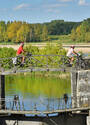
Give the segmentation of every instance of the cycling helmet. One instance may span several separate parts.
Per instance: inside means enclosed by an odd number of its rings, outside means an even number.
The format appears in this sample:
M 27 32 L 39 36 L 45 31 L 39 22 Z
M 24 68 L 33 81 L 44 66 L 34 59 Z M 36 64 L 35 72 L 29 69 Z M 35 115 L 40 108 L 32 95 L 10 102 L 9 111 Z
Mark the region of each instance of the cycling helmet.
M 23 46 L 24 44 L 24 42 L 23 42 L 19 45 Z
M 70 45 L 72 46 L 70 47 L 74 49 L 76 47 L 74 45 Z

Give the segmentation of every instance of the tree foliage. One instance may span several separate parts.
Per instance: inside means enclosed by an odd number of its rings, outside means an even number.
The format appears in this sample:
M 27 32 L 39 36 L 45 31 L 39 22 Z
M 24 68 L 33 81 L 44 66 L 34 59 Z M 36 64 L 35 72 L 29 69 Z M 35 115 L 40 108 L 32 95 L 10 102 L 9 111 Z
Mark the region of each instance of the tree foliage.
M 6 34 L 6 25 L 4 21 L 1 21 L 0 24 L 0 42 L 4 41 L 4 37 Z
M 75 41 L 88 42 L 90 42 L 90 18 L 86 20 L 85 20 L 80 24 L 82 25 L 79 25 L 76 29 L 72 29 L 71 36 L 72 40 Z
M 66 22 L 63 20 L 56 20 L 52 21 L 50 23 L 46 23 L 46 24 L 48 28 L 49 35 L 65 35 L 70 34 L 72 29 L 75 27 L 76 27 L 81 23 L 77 22 L 79 23 L 73 22 Z
M 23 41 L 24 42 L 28 41 L 30 32 L 29 25 L 27 24 L 25 24 L 21 26 L 17 32 L 17 37 L 16 41 L 18 42 Z
M 0 42 L 11 42 L 18 43 L 22 41 L 25 42 L 37 42 L 46 41 L 50 40 L 49 36 L 54 35 L 64 35 L 71 34 L 71 37 L 73 41 L 86 42 L 90 42 L 90 18 L 87 18 L 89 19 L 82 21 L 84 22 L 66 22 L 63 20 L 54 20 L 48 23 L 39 24 L 41 23 L 34 24 L 30 24 L 25 22 L 17 21 L 12 22 L 8 21 L 6 24 L 5 21 L 0 21 Z
M 7 31 L 9 41 L 11 41 L 15 42 L 17 37 L 17 32 L 21 26 L 23 24 L 20 22 L 16 22 L 16 21 L 12 23 L 8 26 Z
M 41 24 L 39 23 L 34 24 L 30 24 L 25 22 L 17 21 L 12 22 L 8 21 L 6 24 L 4 21 L 0 21 L 0 42 L 14 42 L 14 43 L 16 42 L 17 43 L 22 41 L 27 42 L 38 42 L 50 40 L 49 35 L 55 35 L 70 34 L 72 29 L 75 27 L 76 27 L 81 23 L 69 22 L 64 22 L 64 20 L 55 20 L 53 21 L 49 22 L 51 23 L 45 23 Z

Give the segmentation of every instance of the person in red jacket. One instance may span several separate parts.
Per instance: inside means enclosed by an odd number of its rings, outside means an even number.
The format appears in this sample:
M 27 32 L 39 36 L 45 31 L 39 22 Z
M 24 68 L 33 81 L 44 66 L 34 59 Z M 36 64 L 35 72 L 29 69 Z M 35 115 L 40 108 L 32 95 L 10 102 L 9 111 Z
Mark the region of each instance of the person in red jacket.
M 18 56 L 23 53 L 24 53 L 24 48 L 23 50 L 24 44 L 24 43 L 23 41 L 20 45 L 20 46 L 17 51 L 16 55 Z M 22 63 L 24 63 L 24 56 L 22 56 Z

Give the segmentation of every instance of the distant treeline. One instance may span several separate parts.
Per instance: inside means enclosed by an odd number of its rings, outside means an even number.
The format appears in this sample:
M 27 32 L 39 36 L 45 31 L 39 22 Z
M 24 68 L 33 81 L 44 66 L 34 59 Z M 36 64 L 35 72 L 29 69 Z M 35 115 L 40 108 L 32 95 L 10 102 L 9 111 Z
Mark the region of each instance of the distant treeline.
M 27 42 L 34 42 L 47 41 L 51 40 L 50 35 L 66 35 L 71 34 L 71 37 L 73 41 L 79 41 L 77 40 L 83 41 L 81 40 L 90 41 L 88 40 L 90 36 L 90 19 L 88 19 L 81 22 L 66 22 L 63 20 L 55 20 L 48 23 L 39 24 L 41 23 L 34 24 L 26 23 L 28 22 L 16 21 L 12 22 L 8 21 L 7 23 L 4 21 L 0 21 L 0 42 L 12 42 L 17 43 L 22 41 Z
M 55 20 L 53 21 L 49 22 L 51 23 L 45 23 L 45 25 L 47 25 L 49 35 L 65 35 L 70 34 L 72 29 L 77 27 L 77 26 L 81 24 L 81 22 L 66 22 L 63 20 Z

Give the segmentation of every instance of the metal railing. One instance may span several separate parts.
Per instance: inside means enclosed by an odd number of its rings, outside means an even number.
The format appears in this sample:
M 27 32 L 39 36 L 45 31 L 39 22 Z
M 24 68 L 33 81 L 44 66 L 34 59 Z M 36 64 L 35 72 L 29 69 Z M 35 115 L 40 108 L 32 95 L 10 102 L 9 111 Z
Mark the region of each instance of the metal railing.
M 22 55 L 15 57 L 4 58 L 0 58 L 0 72 L 11 71 L 16 71 L 21 69 L 25 70 L 23 69 L 38 69 L 42 68 L 42 70 L 47 69 L 48 72 L 50 68 L 51 69 L 58 69 L 63 67 L 64 68 L 63 62 L 62 61 L 62 57 L 64 56 L 60 55 L 36 55 L 26 54 L 28 55 L 24 56 L 25 60 L 24 58 L 24 63 L 22 63 L 22 60 L 21 62 L 23 56 Z
M 33 70 L 32 69 L 39 69 L 39 71 L 41 67 L 43 69 L 41 70 L 47 69 L 48 72 L 51 69 L 54 69 L 52 70 L 50 71 L 54 71 L 55 68 L 55 72 L 57 68 L 58 69 L 63 69 L 63 72 L 67 66 L 70 66 L 70 62 L 68 58 L 66 56 L 62 55 L 51 55 L 53 54 L 49 55 L 36 55 L 26 54 L 28 55 L 24 56 L 25 60 L 24 58 L 24 63 L 22 63 L 22 60 L 21 62 L 23 56 L 22 55 L 15 57 L 4 58 L 0 58 L 0 72 L 4 72 L 9 70 L 12 71 L 17 71 L 19 69 L 31 69 L 30 71 L 35 71 Z M 77 66 L 73 68 L 83 68 L 83 66 L 85 70 L 86 65 L 83 59 L 79 58 L 78 59 L 76 62 Z

